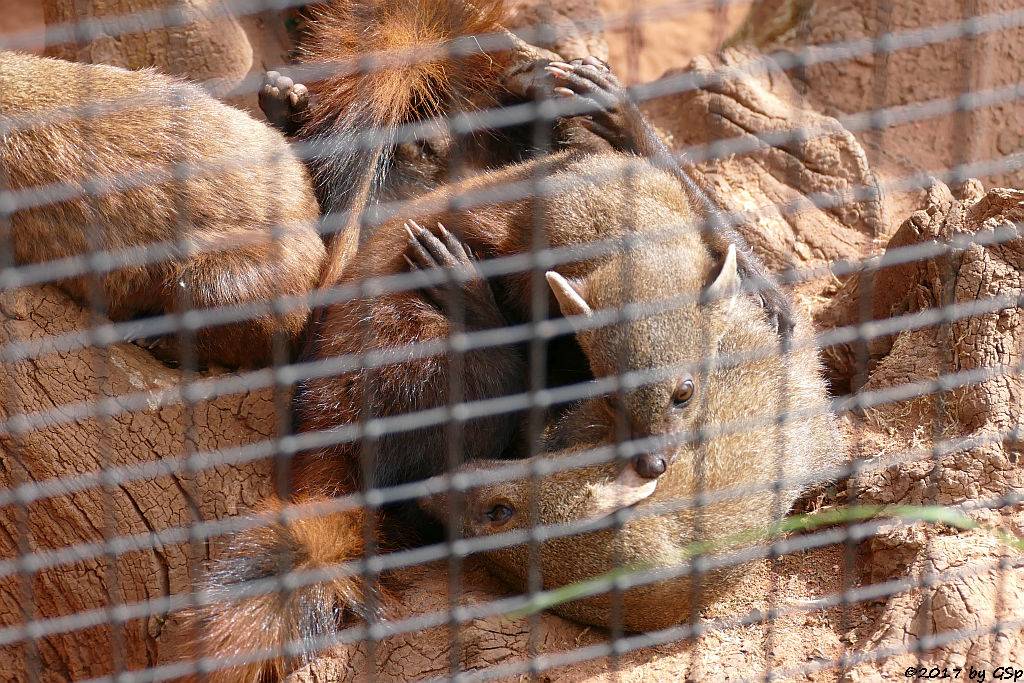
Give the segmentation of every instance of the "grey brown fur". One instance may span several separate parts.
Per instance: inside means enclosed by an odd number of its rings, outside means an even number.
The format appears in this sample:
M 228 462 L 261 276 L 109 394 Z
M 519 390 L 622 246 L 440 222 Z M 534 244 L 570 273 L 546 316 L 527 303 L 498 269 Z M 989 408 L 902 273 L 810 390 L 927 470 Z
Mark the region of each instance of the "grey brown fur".
M 556 269 L 581 291 L 602 291 L 592 305 L 614 309 L 655 288 L 669 306 L 677 294 L 693 296 L 714 277 L 717 266 L 691 218 L 689 206 L 672 175 L 634 157 L 613 153 L 581 156 L 565 153 L 464 180 L 407 205 L 402 217 L 386 223 L 363 244 L 339 280 L 344 285 L 407 270 L 404 254 L 409 237 L 403 226 L 406 217 L 439 234 L 439 223 L 457 231 L 480 260 L 526 253 L 534 242 L 530 217 L 539 209 L 547 217 L 542 228 L 548 245 L 565 249 L 568 262 Z M 296 398 L 299 431 L 327 430 L 374 417 L 383 417 L 447 405 L 449 386 L 447 353 L 405 359 L 379 367 L 372 378 L 358 369 L 306 382 Z M 322 359 L 445 339 L 451 332 L 451 321 L 418 290 L 385 293 L 368 301 L 346 300 L 328 306 L 319 320 L 312 356 Z M 441 424 L 408 432 L 382 435 L 376 442 L 372 486 L 392 485 L 443 473 L 450 430 Z M 620 354 L 625 368 L 644 368 L 661 361 L 651 351 L 676 348 L 675 329 L 640 320 L 627 331 L 618 328 L 605 340 L 586 334 L 579 337 L 592 371 L 599 376 L 618 373 Z M 479 401 L 524 391 L 525 361 L 513 347 L 501 346 L 468 351 L 463 359 L 463 401 Z M 295 491 L 331 491 L 348 473 L 361 471 L 359 442 L 348 442 L 298 455 L 293 480 Z M 519 415 L 507 413 L 464 422 L 463 452 L 466 460 L 520 456 L 509 444 L 519 427 Z M 517 272 L 493 280 L 507 320 L 513 324 L 530 320 L 532 273 Z M 549 195 L 541 199 L 512 199 L 461 210 L 451 210 L 452 199 L 524 184 L 542 176 Z M 648 410 L 637 430 L 658 434 L 664 420 Z M 605 254 L 584 258 L 582 250 L 605 241 Z M 630 395 L 641 401 L 654 400 L 646 390 Z M 559 306 L 552 296 L 551 310 Z
M 172 244 L 167 260 L 108 271 L 98 278 L 109 317 L 120 320 L 163 312 L 266 301 L 283 295 L 308 293 L 315 283 L 324 259 L 324 247 L 315 229 L 319 209 L 307 174 L 280 134 L 242 112 L 217 102 L 194 85 L 150 71 L 132 72 L 109 66 L 79 64 L 12 53 L 0 53 L 0 189 L 12 189 L 15 201 L 28 201 L 9 217 L 15 264 L 30 264 L 86 254 L 95 249 L 117 252 L 131 247 L 185 240 L 192 248 Z M 299 338 L 309 312 L 302 305 L 276 316 L 266 308 L 249 320 L 197 332 L 198 361 L 235 366 L 269 363 L 272 335 L 279 333 L 292 343 Z M 94 303 L 86 275 L 61 280 L 60 285 L 83 303 Z
M 692 601 L 696 587 L 687 573 L 685 548 L 696 541 L 728 538 L 742 532 L 766 527 L 781 517 L 815 478 L 822 478 L 843 462 L 844 448 L 829 410 L 816 352 L 808 346 L 809 326 L 798 318 L 796 350 L 785 358 L 773 352 L 775 333 L 759 314 L 759 307 L 743 296 L 728 302 L 678 308 L 663 323 L 677 328 L 678 342 L 657 360 L 678 365 L 710 363 L 710 369 L 700 377 L 688 419 L 676 419 L 668 432 L 682 438 L 674 460 L 657 482 L 655 491 L 631 508 L 636 515 L 619 530 L 606 529 L 544 542 L 540 555 L 543 587 L 549 589 L 588 579 L 621 565 L 681 569 L 674 577 L 631 588 L 623 594 L 622 626 L 629 631 L 656 630 L 686 621 L 706 602 L 722 595 L 746 571 L 743 565 L 717 569 L 701 577 L 698 604 Z M 622 465 L 604 464 L 555 473 L 539 480 L 536 524 L 570 524 L 636 501 L 613 499 L 622 492 Z M 526 479 L 475 488 L 466 494 L 465 513 L 458 530 L 465 536 L 491 534 L 530 526 L 531 483 Z M 545 433 L 546 459 L 615 442 L 603 398 L 584 402 Z M 613 623 L 611 594 L 603 594 L 560 605 L 553 610 L 574 621 L 608 627 Z M 515 546 L 486 554 L 494 569 L 522 590 L 526 588 L 529 549 L 525 546 Z M 442 520 L 449 514 L 446 495 L 420 501 L 423 507 Z M 496 462 L 467 465 L 463 471 L 478 472 L 497 466 Z M 657 404 L 638 401 L 632 409 L 659 411 Z M 693 501 L 699 491 L 711 498 L 698 508 Z M 782 483 L 776 493 L 771 484 L 777 477 Z M 710 342 L 710 354 L 697 351 Z M 790 414 L 781 425 L 777 416 Z M 706 439 L 696 439 L 702 429 Z

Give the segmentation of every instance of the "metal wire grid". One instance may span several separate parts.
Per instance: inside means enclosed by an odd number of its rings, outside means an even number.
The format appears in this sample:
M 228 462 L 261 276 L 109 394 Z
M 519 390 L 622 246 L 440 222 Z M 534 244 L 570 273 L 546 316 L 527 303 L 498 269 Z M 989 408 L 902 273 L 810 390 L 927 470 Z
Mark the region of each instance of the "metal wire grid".
M 26 481 L 0 491 L 0 504 L 21 516 L 20 528 L 28 531 L 22 510 L 35 501 L 157 477 L 275 458 L 282 462 L 308 449 L 512 411 L 544 411 L 552 404 L 595 397 L 660 379 L 674 368 L 660 368 L 563 387 L 542 387 L 535 376 L 527 393 L 368 421 L 325 432 L 292 434 L 231 449 L 203 450 L 194 446 L 181 458 L 105 468 L 99 472 L 38 482 Z M 193 405 L 201 400 L 269 387 L 288 388 L 303 380 L 378 367 L 402 359 L 547 340 L 577 329 L 563 319 L 545 320 L 538 311 L 531 323 L 453 336 L 447 341 L 305 362 L 280 362 L 271 368 L 212 378 L 189 376 L 176 388 L 116 395 L 7 417 L 0 430 L 12 442 L 37 430 L 89 419 L 109 419 L 152 406 Z M 0 363 L 15 363 L 55 353 L 94 348 L 166 334 L 192 335 L 201 328 L 248 319 L 272 306 L 280 312 L 308 304 L 314 307 L 383 293 L 417 288 L 440 277 L 430 273 L 404 273 L 265 303 L 217 308 L 119 323 L 99 322 L 84 331 L 37 340 L 15 340 L 0 347 Z M 460 585 L 461 559 L 470 554 L 526 542 L 537 548 L 544 540 L 622 524 L 639 514 L 656 514 L 775 489 L 783 482 L 772 481 L 763 486 L 706 492 L 648 512 L 623 510 L 602 519 L 562 526 L 535 528 L 381 554 L 328 571 L 295 572 L 234 587 L 237 597 L 310 586 L 338 573 L 379 573 L 437 560 L 449 560 L 453 587 Z M 651 633 L 626 635 L 615 628 L 608 642 L 512 662 L 480 671 L 459 671 L 459 680 L 490 680 L 623 653 L 742 624 L 769 623 L 786 614 L 889 597 L 921 586 L 915 579 L 906 578 L 846 589 L 804 607 L 778 607 L 711 623 L 693 622 Z M 199 520 L 154 532 L 76 544 L 49 551 L 31 551 L 23 542 L 18 557 L 0 560 L 0 577 L 18 576 L 29 599 L 34 573 L 74 562 L 183 543 L 201 543 L 273 521 L 268 513 L 217 520 Z M 461 475 L 352 494 L 317 504 L 310 513 L 322 514 L 391 503 L 511 478 L 532 477 L 630 456 L 667 443 L 681 443 L 695 434 L 629 440 L 530 466 L 517 460 L 482 475 Z M 1024 26 L 1024 10 L 979 15 L 917 30 L 885 33 L 877 38 L 818 45 L 774 55 L 758 67 L 793 69 L 904 50 Z M 25 623 L 0 629 L 0 646 L 34 642 L 53 634 L 169 613 L 212 598 L 201 593 L 167 596 L 45 619 L 26 614 Z M 884 524 L 874 520 L 778 539 L 772 545 L 696 562 L 694 567 L 652 570 L 604 582 L 594 592 L 616 591 L 679 574 L 845 542 L 851 547 Z M 879 320 L 863 315 L 860 323 L 818 333 L 817 345 L 859 344 L 902 331 L 939 325 L 1023 305 L 1016 297 L 988 297 Z M 171 243 L 81 256 L 38 265 L 3 264 L 0 283 L 4 290 L 165 260 L 183 245 Z M 884 107 L 879 96 L 874 110 L 838 118 L 848 130 L 867 134 L 905 123 L 1018 100 L 1024 85 L 1016 84 L 901 106 Z M 372 621 L 334 633 L 317 647 L 381 639 L 448 623 L 453 629 L 479 616 L 504 614 L 528 605 L 540 586 L 534 577 L 533 590 L 524 595 L 387 622 Z M 949 170 L 907 175 L 885 185 L 865 185 L 845 194 L 814 194 L 779 209 L 789 214 L 810 204 L 821 209 L 874 199 L 888 191 L 927 188 L 935 175 L 947 182 L 1020 169 L 1024 158 L 1017 152 L 1000 157 L 958 164 Z M 834 399 L 834 412 L 853 411 L 936 394 L 941 398 L 951 390 L 1022 372 L 1019 365 L 988 367 Z M 947 241 L 900 248 L 862 262 L 834 262 L 826 271 L 838 276 L 862 273 L 867 281 L 880 269 L 943 255 L 975 245 L 1001 244 L 1020 238 L 1019 226 Z M 449 122 L 453 132 L 537 121 L 543 123 L 572 111 L 573 103 L 543 101 L 462 116 Z M 277 652 L 255 652 L 230 660 L 207 657 L 114 674 L 93 680 L 156 681 L 274 656 Z M 793 132 L 722 141 L 681 150 L 693 163 L 756 151 L 760 145 L 778 146 L 824 132 L 805 128 Z M 579 251 L 544 247 L 529 254 L 492 259 L 478 264 L 486 277 L 546 269 L 581 257 Z M 106 35 L 185 24 L 192 18 L 179 8 L 101 20 Z M 989 442 L 1021 439 L 1020 425 L 1002 433 L 937 439 L 933 448 L 901 453 L 897 462 L 933 458 Z M 710 75 L 688 73 L 629 88 L 637 101 L 701 88 L 729 73 Z M 29 192 L 0 193 L 0 213 L 6 221 L 16 211 L 36 204 L 72 199 L 77 187 L 51 187 Z M 791 676 L 898 653 L 883 650 L 849 654 L 838 661 L 814 662 L 796 670 L 774 671 L 769 664 L 752 678 Z M 987 628 L 925 635 L 916 643 L 919 651 L 991 632 L 1020 628 L 1023 624 L 998 622 Z M 97 21 L 47 28 L 48 41 L 80 40 L 101 26 Z M 650 305 L 599 313 L 582 325 L 597 327 L 651 313 Z M 500 198 L 541 196 L 559 190 L 543 178 L 502 190 Z M 932 578 L 934 582 L 1020 566 L 1020 562 L 1004 562 L 970 566 Z M 1024 494 L 1011 493 L 959 507 L 965 511 L 1002 508 L 1024 502 Z M 224 11 L 233 17 L 297 3 L 224 2 Z M 359 221 L 370 228 L 402 210 L 401 202 L 371 207 Z M 85 188 L 83 197 L 149 183 L 146 172 L 116 180 L 117 185 Z M 500 36 L 481 36 L 444 47 L 448 50 L 502 47 Z M 872 467 L 860 461 L 836 471 L 814 473 L 815 481 L 837 479 Z M 378 144 L 382 131 L 367 130 L 342 142 L 368 149 Z M 827 269 L 790 270 L 780 276 L 789 284 L 822 277 Z M 425 133 L 419 124 L 388 131 L 399 142 L 419 139 Z M 349 224 L 349 215 L 327 215 L 320 226 L 325 234 Z M 4 49 L 30 44 L 39 38 L 28 33 L 1 39 Z M 499 196 L 460 196 L 462 208 L 493 203 Z M 616 251 L 621 243 L 591 244 L 584 258 Z M 661 9 L 666 13 L 695 11 L 706 3 L 681 3 Z M 177 177 L 222 169 L 179 167 L 169 170 Z M 756 212 L 725 216 L 735 227 L 757 218 Z M 313 80 L 320 74 L 310 67 L 299 72 L 299 80 Z M 684 301 L 660 301 L 653 310 L 668 310 Z M 878 8 L 885 27 L 892 9 L 882 2 Z M 285 423 L 288 406 L 278 405 L 278 426 Z M 2 121 L 0 133 L 26 121 Z M 453 672 L 460 665 L 457 646 L 452 653 Z M 297 143 L 301 156 L 318 152 Z M 741 432 L 752 425 L 738 423 L 727 428 Z M 886 65 L 879 66 L 883 93 Z M 294 654 L 308 643 L 291 643 Z M 353 65 L 326 65 L 331 71 Z

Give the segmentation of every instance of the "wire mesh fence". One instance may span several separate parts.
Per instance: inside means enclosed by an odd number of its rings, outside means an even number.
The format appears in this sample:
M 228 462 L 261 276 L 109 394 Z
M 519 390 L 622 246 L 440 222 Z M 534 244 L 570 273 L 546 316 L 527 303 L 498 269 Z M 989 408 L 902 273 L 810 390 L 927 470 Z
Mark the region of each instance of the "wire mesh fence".
M 1011 3 L 870 1 L 538 3 L 342 0 L 333 3 L 45 1 L 13 3 L 0 27 L 0 310 L 3 314 L 0 450 L 0 678 L 22 681 L 514 680 L 842 680 L 1024 677 L 1020 428 L 1024 258 L 1020 104 L 1024 9 Z

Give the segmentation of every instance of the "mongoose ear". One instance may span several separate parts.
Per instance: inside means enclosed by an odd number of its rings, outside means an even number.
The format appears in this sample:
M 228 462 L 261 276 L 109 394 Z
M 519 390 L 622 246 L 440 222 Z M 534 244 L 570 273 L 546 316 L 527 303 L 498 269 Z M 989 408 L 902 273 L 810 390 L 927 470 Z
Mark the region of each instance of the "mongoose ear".
M 737 265 L 735 245 L 730 244 L 720 272 L 714 281 L 709 287 L 706 294 L 709 301 L 725 301 L 734 297 L 739 293 L 741 286 Z
M 567 317 L 575 315 L 592 315 L 593 311 L 580 292 L 565 278 L 555 271 L 547 271 L 545 276 L 559 304 L 562 314 Z
M 584 511 L 584 517 L 596 517 L 608 515 L 619 509 L 628 507 L 645 499 L 653 494 L 657 486 L 658 480 L 642 478 L 637 473 L 632 465 L 627 465 L 619 475 L 612 481 L 605 484 L 600 484 L 592 487 L 590 501 Z

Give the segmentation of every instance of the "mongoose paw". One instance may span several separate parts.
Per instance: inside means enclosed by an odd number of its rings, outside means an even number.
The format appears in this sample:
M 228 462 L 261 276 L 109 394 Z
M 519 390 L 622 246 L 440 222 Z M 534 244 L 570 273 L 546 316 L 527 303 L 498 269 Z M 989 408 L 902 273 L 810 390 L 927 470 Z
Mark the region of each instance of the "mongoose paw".
M 738 233 L 725 234 L 715 233 L 720 241 L 724 238 L 736 247 L 735 251 L 737 271 L 742 281 L 746 281 L 746 286 L 757 298 L 758 302 L 764 310 L 768 322 L 775 328 L 780 340 L 787 342 L 791 340 L 796 322 L 790 301 L 773 278 L 750 250 Z
M 642 117 L 636 105 L 631 101 L 625 88 L 603 62 L 593 56 L 570 62 L 551 62 L 544 69 L 554 77 L 554 94 L 566 98 L 576 99 L 582 104 L 586 117 L 581 119 L 582 125 L 620 150 L 632 151 L 636 145 L 635 138 L 643 132 Z
M 172 333 L 167 335 L 136 340 L 134 343 L 149 352 L 157 359 L 169 367 L 177 369 L 184 368 L 186 363 L 191 370 L 208 370 L 211 366 L 210 361 L 201 359 L 199 351 L 196 347 L 196 343 L 194 339 L 189 347 L 183 346 L 181 338 L 176 334 Z
M 269 123 L 289 136 L 294 135 L 301 126 L 309 105 L 309 92 L 305 85 L 298 83 L 276 71 L 270 71 L 265 74 L 263 84 L 258 94 L 259 104 Z
M 410 238 L 404 257 L 411 271 L 421 270 L 444 269 L 448 275 L 443 282 L 426 285 L 420 288 L 431 304 L 451 319 L 462 318 L 467 327 L 495 327 L 504 325 L 504 318 L 499 310 L 490 286 L 480 274 L 476 266 L 476 260 L 471 249 L 438 222 L 438 236 L 410 220 L 404 226 Z
M 577 59 L 570 62 L 550 62 L 544 69 L 555 78 L 554 93 L 564 97 L 578 97 L 589 100 L 599 109 L 611 109 L 627 99 L 627 94 L 625 89 L 603 61 L 591 56 L 581 59 Z
M 517 63 L 502 76 L 502 84 L 506 90 L 516 97 L 525 100 L 541 99 L 552 96 L 552 82 L 551 75 L 545 70 L 549 62 L 545 60 L 537 60 Z
M 180 366 L 181 352 L 181 346 L 176 335 L 171 334 L 162 336 L 152 337 L 137 340 L 135 343 L 142 348 L 146 350 L 159 360 L 168 366 L 176 368 Z

